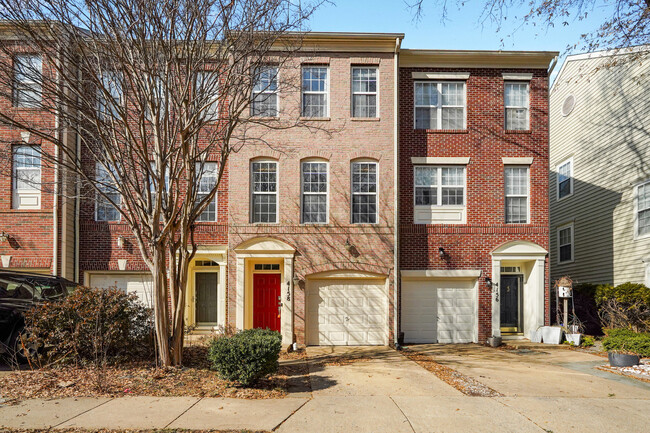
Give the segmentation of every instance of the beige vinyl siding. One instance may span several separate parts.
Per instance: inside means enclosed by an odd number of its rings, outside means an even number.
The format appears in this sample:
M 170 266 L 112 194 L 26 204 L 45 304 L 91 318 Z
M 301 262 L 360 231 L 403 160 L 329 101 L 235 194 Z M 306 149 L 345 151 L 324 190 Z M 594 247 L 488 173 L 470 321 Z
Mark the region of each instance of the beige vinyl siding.
M 580 282 L 611 283 L 617 284 L 627 281 L 644 282 L 646 264 L 643 259 L 650 259 L 650 238 L 635 239 L 635 183 L 650 179 L 650 109 L 647 80 L 639 77 L 650 72 L 648 63 L 626 62 L 607 68 L 601 67 L 612 58 L 608 56 L 591 59 L 568 59 L 552 89 L 550 103 L 551 144 L 550 148 L 551 274 L 553 281 L 565 274 Z M 570 222 L 574 222 L 574 262 L 558 264 L 557 227 Z M 558 164 L 573 157 L 574 194 L 557 201 L 556 169 Z M 571 93 L 576 100 L 574 110 L 565 118 L 561 112 L 564 100 Z

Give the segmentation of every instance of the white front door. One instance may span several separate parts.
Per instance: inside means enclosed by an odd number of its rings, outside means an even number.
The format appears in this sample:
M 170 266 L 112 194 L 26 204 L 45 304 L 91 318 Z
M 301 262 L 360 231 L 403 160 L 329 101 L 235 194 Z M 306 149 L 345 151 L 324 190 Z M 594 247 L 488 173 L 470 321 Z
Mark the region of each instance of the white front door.
M 385 280 L 360 279 L 338 280 L 334 279 L 330 280 L 308 280 L 306 305 L 307 311 L 307 345 L 386 345 L 388 341 L 388 297 Z

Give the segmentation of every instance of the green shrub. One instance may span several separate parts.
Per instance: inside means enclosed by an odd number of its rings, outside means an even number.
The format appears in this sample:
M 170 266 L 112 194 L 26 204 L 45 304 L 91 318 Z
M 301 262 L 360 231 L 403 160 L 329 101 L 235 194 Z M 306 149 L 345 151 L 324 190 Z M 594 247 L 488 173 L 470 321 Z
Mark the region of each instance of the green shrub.
M 600 318 L 604 327 L 609 328 L 628 328 L 637 332 L 646 332 L 650 331 L 650 289 L 644 285 L 627 282 L 614 287 L 607 285 L 598 286 L 595 295 L 595 300 L 598 305 Z
M 581 340 L 581 342 L 580 346 L 583 347 L 590 347 L 594 345 L 595 344 L 595 340 L 594 337 L 586 335 L 584 335 Z
M 47 355 L 61 362 L 72 362 L 79 363 L 131 359 L 140 359 L 153 354 L 153 319 L 151 310 L 143 305 L 134 294 L 128 294 L 118 289 L 93 289 L 85 287 L 80 287 L 60 301 L 46 302 L 35 307 L 26 314 L 26 328 L 31 337 L 39 346 L 47 348 Z
M 605 329 L 606 336 L 603 340 L 603 348 L 607 351 L 611 351 L 636 354 L 642 357 L 650 357 L 650 333 L 640 333 L 632 331 L 628 329 Z
M 225 336 L 214 339 L 211 343 L 208 355 L 209 360 L 222 378 L 226 380 L 237 381 L 245 386 L 249 386 L 267 375 L 277 372 L 279 366 L 278 362 L 282 339 L 281 334 L 275 331 L 256 329 L 250 329 L 239 332 L 232 336 Z

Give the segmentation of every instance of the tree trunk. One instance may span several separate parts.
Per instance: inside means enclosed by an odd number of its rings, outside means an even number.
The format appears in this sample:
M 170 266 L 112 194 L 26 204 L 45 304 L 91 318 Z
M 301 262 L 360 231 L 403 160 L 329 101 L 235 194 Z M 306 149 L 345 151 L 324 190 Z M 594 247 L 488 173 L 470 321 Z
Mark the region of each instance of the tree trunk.
M 168 284 L 166 272 L 166 261 L 165 250 L 162 245 L 155 245 L 153 255 L 153 265 L 152 272 L 154 291 L 154 314 L 156 343 L 159 359 L 162 366 L 172 366 L 172 359 L 170 355 L 170 337 L 169 339 L 170 318 L 168 308 Z

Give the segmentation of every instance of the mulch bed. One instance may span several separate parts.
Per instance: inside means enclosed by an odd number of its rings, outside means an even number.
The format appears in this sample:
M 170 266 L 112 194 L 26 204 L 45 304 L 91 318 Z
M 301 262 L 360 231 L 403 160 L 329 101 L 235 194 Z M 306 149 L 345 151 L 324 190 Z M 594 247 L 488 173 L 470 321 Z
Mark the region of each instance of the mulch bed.
M 494 390 L 472 378 L 464 375 L 453 369 L 436 362 L 432 356 L 405 348 L 400 351 L 404 356 L 413 361 L 434 374 L 440 379 L 464 394 L 469 396 L 490 397 L 499 397 L 504 395 Z
M 207 355 L 208 346 L 196 345 L 184 348 L 184 367 L 156 368 L 148 363 L 124 363 L 108 367 L 98 371 L 92 368 L 68 366 L 35 370 L 16 371 L 0 377 L 0 396 L 5 399 L 5 404 L 31 398 L 90 397 L 142 396 L 230 397 L 248 399 L 282 398 L 286 396 L 290 377 L 307 373 L 303 362 L 292 363 L 292 365 L 283 365 L 282 360 L 301 360 L 305 355 L 299 352 L 280 354 L 281 367 L 278 373 L 260 381 L 253 387 L 246 388 L 220 378 L 216 371 L 211 370 Z

